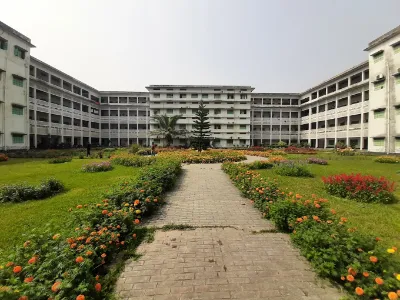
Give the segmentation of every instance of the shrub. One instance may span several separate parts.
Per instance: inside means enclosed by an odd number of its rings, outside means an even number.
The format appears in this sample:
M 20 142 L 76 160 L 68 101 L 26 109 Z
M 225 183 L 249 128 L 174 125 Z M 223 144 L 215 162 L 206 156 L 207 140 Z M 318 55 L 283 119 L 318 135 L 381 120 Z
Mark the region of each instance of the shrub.
M 328 164 L 327 160 L 322 159 L 318 158 L 316 158 L 310 157 L 312 158 L 308 158 L 307 162 L 310 164 L 326 165 L 328 165 Z
M 135 154 L 140 150 L 140 146 L 137 144 L 133 144 L 130 146 L 129 153 Z
M 256 161 L 252 163 L 250 163 L 249 162 L 248 167 L 250 170 L 259 169 L 269 169 L 273 167 L 273 163 L 272 163 L 269 161 Z
M 84 155 L 82 154 L 81 154 L 77 157 L 80 159 L 84 159 Z
M 0 188 L 0 202 L 21 202 L 29 200 L 35 200 L 47 198 L 52 196 L 63 191 L 65 186 L 59 181 L 53 178 L 43 180 L 38 186 L 36 186 L 25 184 L 5 185 Z
M 144 148 L 146 149 L 142 149 L 138 150 L 136 154 L 139 155 L 143 156 L 150 155 L 151 155 L 151 149 L 149 148 Z
M 241 161 L 246 159 L 242 152 L 230 150 L 210 150 L 199 152 L 191 150 L 181 150 L 179 151 L 166 152 L 162 152 L 158 155 L 161 157 L 174 157 L 181 160 L 182 163 L 190 163 L 188 164 L 198 163 L 202 164 L 207 163 L 221 163 L 227 161 L 236 162 Z
M 287 145 L 287 143 L 283 141 L 279 141 L 277 144 L 278 147 L 281 148 L 285 148 Z
M 285 153 L 292 154 L 315 154 L 318 152 L 314 149 L 307 148 L 303 148 L 292 146 L 290 146 L 284 149 Z
M 101 151 L 97 152 L 97 156 L 96 154 L 97 158 L 98 158 L 102 159 L 103 157 L 103 153 L 104 152 Z
M 351 174 L 340 174 L 327 177 L 322 177 L 323 182 L 328 193 L 339 197 L 351 199 L 362 202 L 393 203 L 396 199 L 393 193 L 394 189 L 394 183 L 383 177 L 378 178 L 371 175 Z
M 342 141 L 338 141 L 335 146 L 336 149 L 343 149 L 347 148 L 347 145 L 343 142 Z
M 384 163 L 398 163 L 400 162 L 400 158 L 395 156 L 380 156 L 375 159 L 375 162 Z
M 283 176 L 304 177 L 313 177 L 313 175 L 310 171 L 306 165 L 300 162 L 288 161 L 284 162 L 281 162 L 274 165 L 274 171 L 278 174 Z
M 116 148 L 106 148 L 102 151 L 107 152 L 115 152 L 116 150 Z
M 118 155 L 112 155 L 110 159 L 113 164 L 126 166 L 137 167 L 141 167 L 152 164 L 156 161 L 156 157 L 142 157 L 138 155 L 126 154 L 120 154 Z
M 105 162 L 95 163 L 96 162 L 88 164 L 82 166 L 82 171 L 85 172 L 92 172 L 90 173 L 97 172 L 104 172 L 109 171 L 113 169 L 113 167 L 110 162 Z
M 9 261 L 0 271 L 0 299 L 17 299 L 24 296 L 30 299 L 45 300 L 49 298 L 56 299 L 77 299 L 77 295 L 83 295 L 87 299 L 112 299 L 113 279 L 113 274 L 107 273 L 110 269 L 110 264 L 128 245 L 132 246 L 137 245 L 139 237 L 145 230 L 138 227 L 144 215 L 160 204 L 162 194 L 173 185 L 180 170 L 180 162 L 176 160 L 158 160 L 155 164 L 142 168 L 139 173 L 139 177 L 133 180 L 125 180 L 118 184 L 109 191 L 107 198 L 95 205 L 78 205 L 72 212 L 78 225 L 70 236 L 51 235 L 41 232 L 31 237 L 9 257 Z M 25 279 L 33 277 L 33 283 L 27 283 Z M 14 266 L 21 266 L 17 270 Z
M 69 162 L 72 160 L 72 157 L 55 157 L 57 158 L 53 158 L 48 161 L 51 164 L 55 164 Z
M 350 147 L 345 147 L 347 148 L 338 148 L 336 152 L 338 155 L 345 156 L 354 156 L 356 153 L 354 149 Z
M 0 162 L 7 161 L 8 161 L 8 156 L 4 154 L 0 153 Z

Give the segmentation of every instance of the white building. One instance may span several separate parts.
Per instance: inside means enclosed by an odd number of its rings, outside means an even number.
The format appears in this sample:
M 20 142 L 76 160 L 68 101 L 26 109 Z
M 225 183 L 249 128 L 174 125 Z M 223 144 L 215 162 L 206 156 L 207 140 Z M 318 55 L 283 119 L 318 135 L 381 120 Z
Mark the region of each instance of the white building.
M 204 102 L 209 113 L 213 143 L 214 147 L 245 147 L 253 145 L 268 145 L 284 141 L 288 144 L 306 142 L 316 148 L 332 148 L 340 141 L 357 148 L 377 152 L 400 152 L 400 26 L 372 41 L 365 50 L 368 54 L 368 60 L 345 71 L 301 93 L 253 93 L 254 88 L 250 86 L 176 85 L 151 85 L 147 87 L 148 92 L 116 91 L 100 91 L 31 56 L 29 51 L 33 46 L 28 38 L 0 21 L 0 150 L 36 148 L 45 148 L 63 144 L 67 147 L 76 145 L 99 144 L 107 146 L 127 146 L 131 144 L 149 145 L 153 142 L 162 145 L 165 141 L 150 133 L 158 127 L 152 116 L 157 114 L 182 115 L 182 119 L 178 121 L 179 129 L 192 131 L 193 118 L 200 101 Z M 188 136 L 178 136 L 172 145 L 186 145 Z

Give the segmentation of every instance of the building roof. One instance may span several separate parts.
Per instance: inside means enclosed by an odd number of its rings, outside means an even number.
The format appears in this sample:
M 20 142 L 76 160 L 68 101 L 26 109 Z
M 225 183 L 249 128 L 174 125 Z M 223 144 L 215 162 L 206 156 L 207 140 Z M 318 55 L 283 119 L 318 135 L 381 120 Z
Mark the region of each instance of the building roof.
M 256 93 L 252 93 L 251 96 L 254 97 L 272 97 L 270 98 L 277 97 L 284 97 L 299 98 L 300 96 L 300 94 L 298 93 L 266 93 L 258 92 Z
M 209 88 L 230 89 L 249 89 L 254 90 L 254 88 L 250 86 L 243 86 L 225 85 L 150 85 L 146 87 L 147 89 L 156 88 L 193 88 L 200 89 L 204 88 L 205 89 Z
M 99 91 L 99 93 L 103 95 L 104 94 L 111 95 L 109 94 L 121 95 L 119 96 L 128 95 L 139 95 L 148 96 L 149 94 L 149 92 L 135 91 Z
M 380 44 L 390 39 L 395 36 L 400 34 L 400 25 L 395 28 L 377 38 L 369 43 L 368 46 L 364 51 L 368 51 Z
M 308 89 L 300 94 L 301 97 L 324 86 L 328 84 L 330 84 L 338 80 L 342 77 L 346 76 L 349 74 L 353 73 L 353 72 L 358 70 L 369 66 L 369 62 L 368 60 L 359 64 L 348 69 L 343 72 L 338 74 L 331 78 L 325 81 L 324 81 L 317 85 L 312 87 L 313 88 Z
M 4 23 L 0 21 L 0 28 L 5 31 L 13 35 L 27 43 L 30 47 L 35 47 L 35 46 L 31 44 L 31 39 L 21 33 Z

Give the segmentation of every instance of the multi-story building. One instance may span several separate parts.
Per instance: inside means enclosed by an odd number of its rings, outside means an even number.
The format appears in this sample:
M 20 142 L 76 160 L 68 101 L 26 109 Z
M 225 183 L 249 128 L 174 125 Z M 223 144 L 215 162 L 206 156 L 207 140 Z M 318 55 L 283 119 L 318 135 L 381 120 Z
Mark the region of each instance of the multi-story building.
M 193 118 L 200 102 L 204 103 L 209 113 L 213 147 L 246 147 L 252 145 L 268 145 L 283 141 L 289 144 L 305 142 L 316 148 L 333 148 L 338 141 L 360 149 L 378 152 L 400 152 L 400 26 L 372 41 L 365 50 L 368 54 L 368 60 L 345 71 L 301 93 L 253 93 L 254 88 L 250 86 L 204 85 L 149 85 L 146 92 L 114 91 L 100 91 L 31 56 L 29 51 L 33 46 L 28 38 L 0 21 L 0 150 L 5 150 L 50 147 L 62 144 L 69 146 L 100 144 L 108 146 L 127 146 L 131 144 L 149 145 L 153 142 L 163 145 L 162 137 L 152 134 L 159 124 L 152 117 L 159 114 L 183 116 L 177 123 L 178 129 L 185 130 L 189 133 L 193 130 Z M 187 144 L 188 134 L 174 138 L 173 146 Z
M 243 147 L 250 146 L 250 127 L 251 93 L 254 88 L 247 86 L 193 86 L 183 85 L 179 86 L 175 85 L 151 85 L 147 87 L 150 95 L 150 112 L 151 116 L 158 115 L 181 115 L 181 119 L 178 122 L 178 129 L 190 132 L 193 130 L 193 119 L 201 101 L 204 103 L 209 113 L 209 121 L 211 125 L 211 142 L 214 147 Z M 186 136 L 182 136 L 174 141 L 174 145 L 184 145 L 188 142 Z M 150 130 L 154 130 L 158 129 L 158 123 L 153 119 L 150 120 Z M 153 143 L 160 144 L 161 140 L 156 136 Z

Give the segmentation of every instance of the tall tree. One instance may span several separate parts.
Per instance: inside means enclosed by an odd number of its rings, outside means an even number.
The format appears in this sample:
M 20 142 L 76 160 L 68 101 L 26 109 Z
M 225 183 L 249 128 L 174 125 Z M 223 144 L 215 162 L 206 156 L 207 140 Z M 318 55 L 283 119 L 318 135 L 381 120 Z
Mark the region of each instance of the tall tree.
M 193 124 L 194 129 L 192 132 L 193 136 L 192 137 L 192 146 L 194 146 L 196 150 L 201 151 L 207 149 L 209 145 L 211 132 L 210 129 L 210 125 L 208 119 L 208 110 L 206 110 L 203 101 L 201 101 L 198 109 L 195 115 L 194 120 L 194 126 Z
M 170 117 L 166 115 L 155 115 L 157 116 L 153 116 L 153 119 L 157 121 L 159 126 L 159 128 L 151 132 L 151 135 L 162 136 L 166 141 L 166 146 L 170 146 L 173 142 L 173 138 L 180 135 L 184 135 L 186 134 L 186 130 L 182 130 L 176 129 L 177 121 L 183 117 L 180 115 L 175 115 Z

